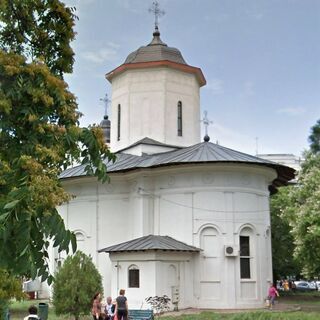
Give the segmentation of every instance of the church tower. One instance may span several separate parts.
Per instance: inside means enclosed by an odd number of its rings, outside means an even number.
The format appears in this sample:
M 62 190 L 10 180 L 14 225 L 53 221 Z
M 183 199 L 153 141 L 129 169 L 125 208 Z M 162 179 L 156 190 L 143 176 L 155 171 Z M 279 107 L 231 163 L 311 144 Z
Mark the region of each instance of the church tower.
M 200 87 L 207 83 L 200 68 L 194 67 L 187 64 L 178 49 L 170 47 L 161 40 L 159 30 L 156 23 L 152 41 L 147 46 L 143 46 L 128 55 L 124 63 L 105 75 L 112 86 L 111 129 L 111 140 L 110 145 L 113 152 L 124 149 L 142 139 L 147 137 L 165 144 L 177 146 L 188 146 L 200 142 Z

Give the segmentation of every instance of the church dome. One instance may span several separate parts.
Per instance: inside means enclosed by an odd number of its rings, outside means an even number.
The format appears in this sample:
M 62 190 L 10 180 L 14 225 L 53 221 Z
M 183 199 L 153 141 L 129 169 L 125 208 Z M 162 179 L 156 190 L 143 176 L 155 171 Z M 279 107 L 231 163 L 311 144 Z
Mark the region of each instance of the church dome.
M 177 49 L 172 47 L 168 47 L 168 45 L 163 42 L 160 38 L 160 33 L 157 26 L 153 34 L 153 38 L 151 42 L 147 46 L 143 46 L 133 52 L 129 54 L 124 63 L 126 64 L 135 63 L 147 62 L 158 61 L 169 61 L 181 64 L 187 64 L 182 56 L 181 52 Z
M 104 136 L 105 140 L 106 143 L 110 143 L 110 134 L 111 122 L 108 118 L 108 115 L 105 115 L 102 121 L 100 122 L 100 126 L 103 131 Z

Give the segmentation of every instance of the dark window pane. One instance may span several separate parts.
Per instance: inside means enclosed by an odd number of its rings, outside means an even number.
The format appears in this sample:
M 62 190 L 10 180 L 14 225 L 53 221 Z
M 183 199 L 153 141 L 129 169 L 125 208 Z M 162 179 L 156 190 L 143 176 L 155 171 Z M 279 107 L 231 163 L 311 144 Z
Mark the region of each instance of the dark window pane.
M 249 279 L 251 278 L 250 271 L 250 258 L 240 258 L 240 267 L 241 279 Z
M 178 128 L 177 132 L 178 136 L 182 136 L 182 102 L 180 101 L 178 102 L 177 111 L 177 130 Z
M 250 247 L 249 236 L 240 236 L 240 256 L 250 256 Z
M 118 108 L 118 117 L 117 121 L 118 119 L 117 124 L 117 139 L 119 142 L 120 138 L 120 132 L 121 116 L 121 106 L 119 103 Z
M 129 284 L 129 288 L 139 288 L 139 269 L 133 269 L 129 270 L 129 282 L 128 280 Z

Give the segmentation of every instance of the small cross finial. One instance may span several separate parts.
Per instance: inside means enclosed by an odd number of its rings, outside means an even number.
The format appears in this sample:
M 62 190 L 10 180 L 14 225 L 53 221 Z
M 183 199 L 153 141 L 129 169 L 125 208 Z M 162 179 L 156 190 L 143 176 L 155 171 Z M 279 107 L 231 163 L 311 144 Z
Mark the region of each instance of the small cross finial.
M 204 124 L 205 128 L 205 136 L 208 136 L 208 126 L 214 122 L 212 120 L 211 122 L 208 118 L 207 113 L 208 115 L 207 111 L 204 111 L 204 115 L 202 120 L 200 121 Z
M 155 1 L 153 1 L 152 6 L 153 7 L 149 8 L 149 12 L 154 14 L 155 18 L 155 28 L 157 31 L 158 27 L 158 21 L 159 17 L 163 16 L 165 13 L 165 11 L 161 10 L 159 4 L 157 0 Z
M 109 103 L 112 101 L 108 98 L 108 94 L 106 93 L 104 98 L 100 98 L 100 102 L 101 100 L 104 104 L 105 108 L 105 116 L 109 115 L 108 114 L 108 109 Z

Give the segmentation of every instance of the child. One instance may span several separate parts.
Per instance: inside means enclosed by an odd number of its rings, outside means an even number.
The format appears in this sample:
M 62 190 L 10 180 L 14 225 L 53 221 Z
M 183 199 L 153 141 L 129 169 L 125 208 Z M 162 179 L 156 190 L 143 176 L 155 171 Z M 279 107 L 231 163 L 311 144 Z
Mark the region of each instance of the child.
M 270 310 L 272 310 L 274 305 L 274 303 L 276 296 L 279 296 L 279 294 L 274 284 L 272 283 L 271 282 L 270 287 L 268 293 L 268 297 L 270 301 Z
M 29 314 L 28 316 L 23 319 L 26 320 L 41 320 L 39 316 L 38 318 L 37 312 L 38 313 L 37 307 L 33 305 L 31 305 L 28 310 Z

